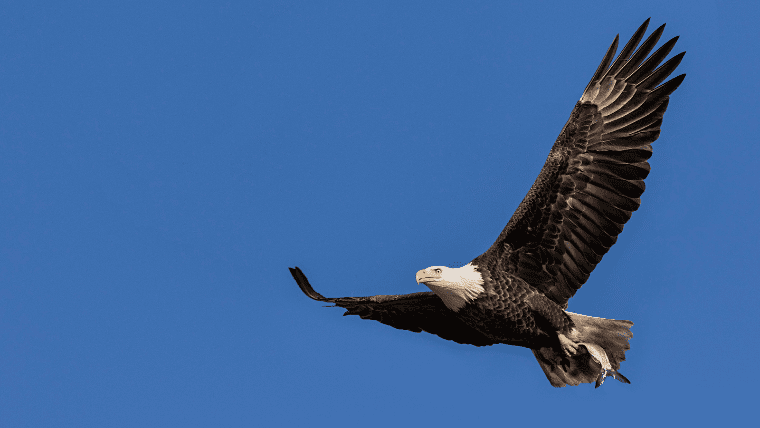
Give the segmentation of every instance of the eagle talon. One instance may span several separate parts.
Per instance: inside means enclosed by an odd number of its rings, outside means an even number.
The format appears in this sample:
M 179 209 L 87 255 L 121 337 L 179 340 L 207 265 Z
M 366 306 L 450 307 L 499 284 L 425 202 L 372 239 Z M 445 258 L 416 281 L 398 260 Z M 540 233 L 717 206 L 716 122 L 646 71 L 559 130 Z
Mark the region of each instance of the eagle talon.
M 572 357 L 573 355 L 577 354 L 579 345 L 574 342 L 568 338 L 564 335 L 560 333 L 558 336 L 563 350 L 568 357 Z
M 597 388 L 603 384 L 606 377 L 609 376 L 621 382 L 626 384 L 630 384 L 630 381 L 624 376 L 620 373 L 613 369 L 605 369 L 603 368 L 597 379 L 595 384 L 595 388 Z

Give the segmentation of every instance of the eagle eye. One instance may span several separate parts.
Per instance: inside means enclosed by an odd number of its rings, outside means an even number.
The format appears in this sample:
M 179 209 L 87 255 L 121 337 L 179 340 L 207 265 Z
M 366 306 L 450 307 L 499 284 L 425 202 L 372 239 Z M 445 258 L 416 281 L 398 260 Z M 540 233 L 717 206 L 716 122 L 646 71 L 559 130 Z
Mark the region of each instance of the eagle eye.
M 435 272 L 439 274 L 443 271 L 439 268 L 436 268 L 435 271 Z

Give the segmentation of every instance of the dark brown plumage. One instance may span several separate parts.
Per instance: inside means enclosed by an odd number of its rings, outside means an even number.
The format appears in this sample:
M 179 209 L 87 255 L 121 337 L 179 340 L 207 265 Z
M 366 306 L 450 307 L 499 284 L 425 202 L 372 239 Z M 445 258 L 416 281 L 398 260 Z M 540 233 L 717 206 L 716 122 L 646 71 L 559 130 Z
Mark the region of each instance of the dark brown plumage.
M 608 374 L 627 384 L 627 379 L 617 372 L 627 350 L 632 322 L 591 317 L 565 311 L 568 301 L 583 284 L 622 231 L 624 225 L 638 207 L 650 167 L 647 161 L 652 154 L 651 143 L 657 139 L 670 95 L 685 78 L 683 74 L 661 84 L 676 68 L 685 53 L 679 53 L 660 66 L 675 44 L 677 37 L 668 41 L 647 58 L 662 34 L 664 25 L 657 29 L 636 49 L 648 26 L 648 19 L 636 32 L 613 63 L 618 37 L 612 43 L 553 146 L 537 179 L 502 232 L 490 248 L 463 268 L 432 267 L 418 272 L 417 280 L 426 284 L 433 291 L 394 296 L 326 298 L 315 292 L 299 268 L 290 268 L 291 273 L 305 294 L 313 299 L 328 302 L 347 309 L 345 315 L 358 315 L 364 319 L 373 319 L 397 328 L 416 332 L 425 331 L 459 343 L 483 346 L 501 343 L 531 348 L 553 386 L 576 385 L 582 382 L 595 382 L 598 387 Z
M 357 315 L 364 319 L 372 319 L 399 329 L 420 332 L 424 331 L 458 343 L 479 346 L 486 346 L 498 343 L 487 338 L 455 316 L 451 316 L 450 311 L 433 292 L 422 292 L 404 295 L 382 295 L 363 297 L 326 298 L 312 289 L 307 279 L 300 269 L 296 268 L 288 268 L 302 291 L 308 296 L 315 300 L 332 303 L 347 310 L 344 315 Z
M 474 264 L 485 265 L 490 270 L 502 269 L 519 276 L 557 303 L 567 308 L 567 302 L 585 282 L 596 265 L 615 242 L 624 225 L 641 203 L 639 197 L 645 189 L 644 181 L 650 170 L 647 160 L 652 156 L 651 143 L 658 138 L 663 117 L 671 94 L 685 78 L 683 74 L 657 87 L 679 65 L 684 53 L 679 53 L 657 69 L 658 64 L 672 49 L 678 37 L 669 40 L 642 64 L 647 55 L 658 41 L 664 29 L 664 24 L 654 31 L 634 54 L 628 59 L 644 35 L 648 24 L 648 19 L 631 38 L 613 64 L 609 66 L 619 43 L 616 37 L 556 141 L 539 176 L 494 244 L 474 260 Z

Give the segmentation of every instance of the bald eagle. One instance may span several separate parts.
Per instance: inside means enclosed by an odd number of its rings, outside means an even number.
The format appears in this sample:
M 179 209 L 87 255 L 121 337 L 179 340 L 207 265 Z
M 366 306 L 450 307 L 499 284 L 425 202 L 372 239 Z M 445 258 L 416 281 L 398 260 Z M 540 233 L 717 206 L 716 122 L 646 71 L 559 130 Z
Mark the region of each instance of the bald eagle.
M 517 345 L 531 349 L 549 381 L 555 387 L 592 383 L 599 387 L 607 375 L 625 383 L 631 383 L 618 371 L 629 345 L 631 321 L 591 317 L 567 311 L 568 301 L 585 282 L 592 271 L 616 240 L 634 211 L 638 209 L 650 167 L 651 145 L 658 137 L 670 96 L 684 80 L 684 73 L 663 83 L 683 59 L 683 52 L 660 64 L 674 46 L 678 37 L 672 38 L 648 57 L 664 30 L 664 24 L 658 28 L 637 48 L 649 24 L 648 18 L 638 29 L 613 62 L 619 41 L 616 36 L 553 146 L 538 177 L 506 226 L 490 248 L 463 267 L 433 266 L 416 272 L 416 281 L 427 286 L 431 291 L 403 295 L 327 298 L 316 292 L 298 266 L 289 270 L 301 289 L 308 297 L 347 309 L 344 315 L 356 315 L 401 329 L 416 332 L 424 331 L 458 343 L 480 346 L 499 344 Z

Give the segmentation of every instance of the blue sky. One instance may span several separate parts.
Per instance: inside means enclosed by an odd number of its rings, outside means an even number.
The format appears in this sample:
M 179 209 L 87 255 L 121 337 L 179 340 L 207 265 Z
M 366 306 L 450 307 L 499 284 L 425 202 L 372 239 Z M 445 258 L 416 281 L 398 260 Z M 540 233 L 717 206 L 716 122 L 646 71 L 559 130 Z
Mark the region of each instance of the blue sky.
M 522 425 L 527 423 L 584 426 L 602 421 L 620 426 L 741 422 L 750 416 L 757 398 L 758 312 L 758 135 L 760 47 L 756 23 L 760 10 L 749 2 L 615 2 L 320 2 L 27 2 L 6 3 L 0 16 L 0 354 L 0 425 L 5 427 L 286 426 Z M 576 313 L 635 321 L 631 346 L 621 370 L 632 382 L 553 389 L 528 349 L 504 346 L 474 348 L 348 316 L 303 296 L 286 268 L 299 265 L 320 293 L 336 297 L 424 291 L 413 278 L 421 267 L 465 264 L 490 246 L 536 177 L 555 138 L 616 33 L 625 41 L 651 15 L 651 30 L 667 21 L 663 41 L 680 34 L 674 53 L 688 51 L 677 72 L 688 76 L 672 97 L 655 150 L 641 208 L 568 308 Z

